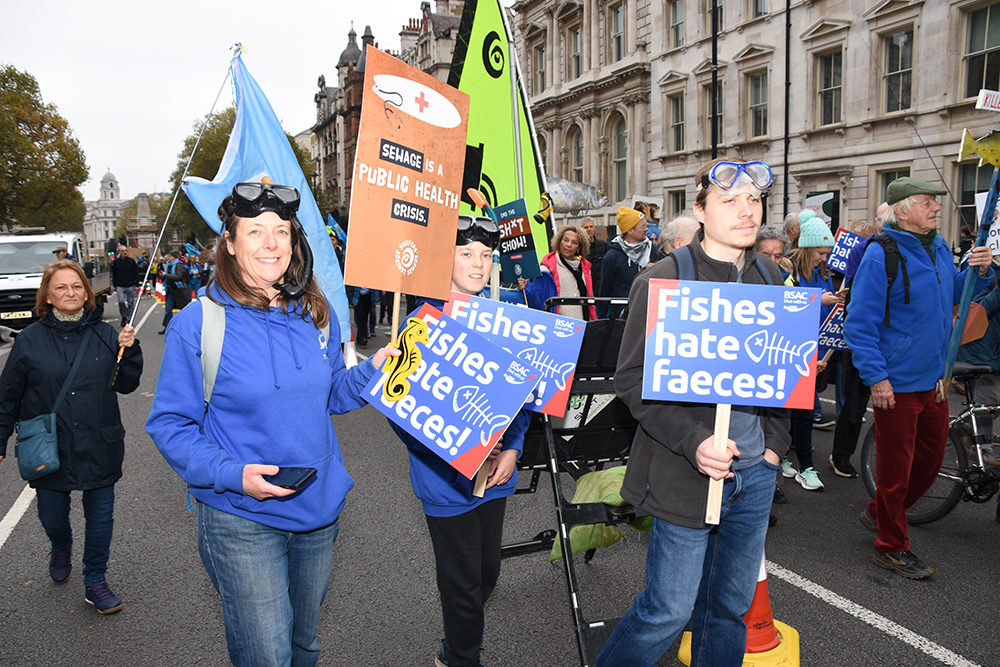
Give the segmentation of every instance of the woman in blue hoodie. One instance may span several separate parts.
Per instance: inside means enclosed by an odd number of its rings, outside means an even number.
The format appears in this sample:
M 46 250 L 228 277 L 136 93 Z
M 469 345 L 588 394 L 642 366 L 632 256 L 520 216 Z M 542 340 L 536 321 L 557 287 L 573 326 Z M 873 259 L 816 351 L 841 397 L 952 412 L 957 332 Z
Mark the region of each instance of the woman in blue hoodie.
M 323 331 L 341 331 L 335 314 L 311 276 L 311 253 L 295 215 L 300 193 L 289 186 L 240 182 L 219 209 L 225 232 L 217 244 L 215 280 L 205 289 L 208 298 L 224 311 L 225 329 L 214 389 L 205 403 L 201 334 L 204 312 L 200 301 L 178 313 L 169 330 L 147 430 L 168 462 L 187 483 L 198 508 L 199 550 L 208 574 L 222 601 L 230 660 L 238 666 L 315 665 L 320 652 L 316 637 L 320 606 L 328 589 L 339 514 L 353 482 L 346 471 L 329 415 L 364 407 L 361 390 L 390 352 L 381 350 L 360 366 L 347 370 L 338 346 L 329 346 Z M 298 490 L 272 485 L 267 478 L 285 467 L 315 467 L 316 475 Z
M 436 667 L 463 667 L 481 665 L 479 658 L 485 622 L 484 606 L 499 579 L 501 544 L 506 498 L 513 494 L 517 479 L 516 465 L 531 414 L 523 408 L 514 418 L 490 457 L 489 475 L 484 496 L 480 498 L 473 495 L 474 482 L 460 474 L 440 457 L 396 425 L 390 425 L 407 447 L 410 459 L 410 477 L 415 494 L 422 503 L 435 555 L 437 584 L 442 605 L 444 637 L 436 657 Z M 454 259 L 451 290 L 482 297 L 492 269 L 492 253 L 500 241 L 499 227 L 491 219 L 460 216 Z M 443 301 L 418 299 L 418 308 L 425 302 L 441 310 Z

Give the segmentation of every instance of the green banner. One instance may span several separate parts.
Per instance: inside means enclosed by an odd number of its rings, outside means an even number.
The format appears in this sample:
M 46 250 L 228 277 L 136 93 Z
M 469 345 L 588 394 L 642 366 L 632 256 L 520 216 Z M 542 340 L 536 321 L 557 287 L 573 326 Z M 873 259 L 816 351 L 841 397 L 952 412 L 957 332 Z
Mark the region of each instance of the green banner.
M 549 243 L 545 224 L 534 221 L 533 214 L 543 207 L 541 197 L 545 181 L 533 139 L 533 126 L 525 95 L 519 80 L 516 62 L 512 62 L 507 29 L 499 0 L 466 0 L 455 48 L 448 84 L 470 95 L 470 103 L 465 166 L 460 214 L 482 215 L 465 192 L 470 187 L 482 192 L 491 206 L 524 198 L 527 205 L 535 246 L 540 260 L 548 251 Z M 516 87 L 519 141 L 515 134 L 512 76 L 518 83 Z M 518 183 L 518 155 L 521 161 L 522 184 Z

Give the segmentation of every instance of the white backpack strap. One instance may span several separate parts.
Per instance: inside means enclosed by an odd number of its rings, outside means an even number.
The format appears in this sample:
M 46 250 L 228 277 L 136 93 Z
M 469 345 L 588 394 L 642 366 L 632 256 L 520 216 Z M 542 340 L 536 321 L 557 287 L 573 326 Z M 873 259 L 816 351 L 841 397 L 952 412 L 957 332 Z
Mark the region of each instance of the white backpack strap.
M 201 332 L 201 359 L 203 374 L 204 398 L 206 409 L 212 394 L 220 363 L 226 323 L 225 308 L 211 300 L 206 296 L 200 296 L 199 300 L 202 306 L 202 312 L 203 320 Z

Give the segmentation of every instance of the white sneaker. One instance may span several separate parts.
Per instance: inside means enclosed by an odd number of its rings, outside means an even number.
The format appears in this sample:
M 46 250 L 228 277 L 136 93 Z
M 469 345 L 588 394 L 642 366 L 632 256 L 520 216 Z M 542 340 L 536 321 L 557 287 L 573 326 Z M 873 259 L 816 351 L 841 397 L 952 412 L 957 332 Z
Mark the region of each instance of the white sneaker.
M 783 458 L 780 463 L 780 467 L 783 477 L 788 478 L 792 478 L 796 476 L 797 472 L 794 468 L 791 463 L 787 458 Z
M 819 480 L 818 473 L 812 467 L 804 469 L 795 475 L 795 481 L 799 483 L 804 489 L 812 491 L 818 491 L 823 489 L 824 487 L 823 483 Z

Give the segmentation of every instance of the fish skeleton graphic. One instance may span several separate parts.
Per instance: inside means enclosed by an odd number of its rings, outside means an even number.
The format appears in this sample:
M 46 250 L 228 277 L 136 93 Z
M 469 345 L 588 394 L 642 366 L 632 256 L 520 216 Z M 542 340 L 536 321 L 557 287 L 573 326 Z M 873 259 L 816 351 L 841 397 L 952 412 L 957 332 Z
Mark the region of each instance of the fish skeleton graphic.
M 809 362 L 813 353 L 817 347 L 817 341 L 806 341 L 795 347 L 789 340 L 775 332 L 771 336 L 769 341 L 767 330 L 762 330 L 750 336 L 745 340 L 744 347 L 748 355 L 757 364 L 767 355 L 767 365 L 777 364 L 784 365 L 790 360 L 802 377 L 810 375 Z
M 421 360 L 421 351 L 416 343 L 420 342 L 425 344 L 429 343 L 429 334 L 426 322 L 418 318 L 409 318 L 407 326 L 400 335 L 398 343 L 390 343 L 389 347 L 397 347 L 401 353 L 398 357 L 390 357 L 383 368 L 383 373 L 389 374 L 383 386 L 383 395 L 387 401 L 394 402 L 404 397 L 410 392 L 410 385 L 407 378 L 417 369 Z
M 491 434 L 499 428 L 503 427 L 510 421 L 510 417 L 500 414 L 494 414 L 489 403 L 488 397 L 480 391 L 477 385 L 468 385 L 458 388 L 455 392 L 453 398 L 453 408 L 456 413 L 462 413 L 462 419 L 469 422 L 475 427 L 480 427 L 480 444 L 484 445 L 488 443 Z
M 555 364 L 552 357 L 545 352 L 533 347 L 521 350 L 517 354 L 517 358 L 521 360 L 526 361 L 533 367 L 541 371 L 543 378 L 554 378 L 555 383 L 560 391 L 564 390 L 569 376 L 575 369 L 576 365 L 574 362 L 566 362 L 560 365 Z

